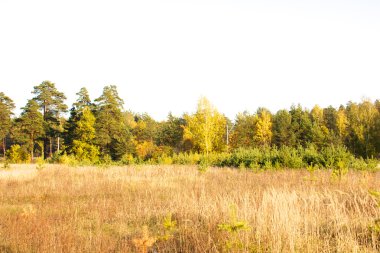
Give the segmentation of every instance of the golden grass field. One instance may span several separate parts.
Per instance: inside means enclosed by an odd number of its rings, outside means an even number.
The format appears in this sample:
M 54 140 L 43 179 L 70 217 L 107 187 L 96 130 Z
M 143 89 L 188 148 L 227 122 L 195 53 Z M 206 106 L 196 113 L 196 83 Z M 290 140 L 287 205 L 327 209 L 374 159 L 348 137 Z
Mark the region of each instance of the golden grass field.
M 69 167 L 58 165 L 44 165 L 43 169 L 36 170 L 36 165 L 11 165 L 10 169 L 0 169 L 0 252 L 190 252 L 380 252 L 380 236 L 369 228 L 380 215 L 375 199 L 367 192 L 371 189 L 380 190 L 380 173 L 350 172 L 340 181 L 331 178 L 329 171 L 318 171 L 312 178 L 306 170 L 269 171 L 257 173 L 228 169 L 211 168 L 206 173 L 200 174 L 195 166 L 140 166 L 103 168 L 91 167 Z

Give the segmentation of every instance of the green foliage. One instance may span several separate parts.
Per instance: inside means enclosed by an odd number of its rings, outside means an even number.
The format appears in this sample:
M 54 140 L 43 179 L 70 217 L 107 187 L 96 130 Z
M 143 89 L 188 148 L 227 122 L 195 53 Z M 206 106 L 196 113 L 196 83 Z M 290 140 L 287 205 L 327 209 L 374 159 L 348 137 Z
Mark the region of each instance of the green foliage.
M 230 217 L 228 222 L 219 224 L 217 228 L 221 231 L 223 231 L 227 234 L 227 238 L 224 243 L 226 244 L 224 246 L 227 251 L 231 251 L 234 252 L 237 250 L 241 250 L 244 246 L 242 239 L 239 235 L 241 232 L 249 230 L 250 228 L 247 222 L 242 220 L 238 220 L 236 206 L 231 206 L 230 209 Z
M 287 110 L 280 110 L 274 115 L 273 122 L 273 140 L 274 144 L 278 147 L 288 146 L 292 146 L 295 142 L 295 137 L 292 131 L 291 130 L 291 126 L 292 118 L 290 114 Z
M 185 120 L 182 118 L 178 118 L 174 116 L 170 113 L 166 121 L 160 124 L 157 131 L 157 138 L 156 136 L 158 146 L 167 146 L 171 147 L 177 152 L 183 151 L 184 150 L 183 141 L 183 137 L 184 127 L 186 124 Z
M 80 160 L 82 161 L 78 161 L 75 156 L 71 155 L 64 154 L 57 156 L 57 163 L 66 165 L 71 166 L 76 166 L 80 164 L 80 162 L 86 164 L 86 161 Z M 87 164 L 91 164 L 89 161 Z
M 158 239 L 166 241 L 172 238 L 174 238 L 174 236 L 177 231 L 177 223 L 176 221 L 172 219 L 172 214 L 170 213 L 168 213 L 165 217 L 163 221 L 162 225 L 164 229 L 164 234 Z
M 303 168 L 310 166 L 333 169 L 336 175 L 340 176 L 340 167 L 350 168 L 358 170 L 377 170 L 380 151 L 380 100 L 374 103 L 365 98 L 361 103 L 348 102 L 347 106 L 321 108 L 317 105 L 310 111 L 301 107 L 301 105 L 293 106 L 288 110 L 281 110 L 273 115 L 266 109 L 260 107 L 253 115 L 246 112 L 238 114 L 234 124 L 223 115 L 204 97 L 199 100 L 196 112 L 178 117 L 169 114 L 166 121 L 158 122 L 146 113 L 140 114 L 123 110 L 124 101 L 119 97 L 116 86 L 112 85 L 104 87 L 102 95 L 92 103 L 86 88 L 81 88 L 77 94 L 78 98 L 71 108 L 69 120 L 61 117 L 68 107 L 64 104 L 65 95 L 57 90 L 54 83 L 46 80 L 33 89 L 34 98 L 28 101 L 19 118 L 12 119 L 12 111 L 15 107 L 11 99 L 0 92 L 0 145 L 4 154 L 8 144 L 19 145 L 19 150 L 12 150 L 12 160 L 18 162 L 30 160 L 42 154 L 52 162 L 63 159 L 62 152 L 64 151 L 79 164 L 105 164 L 99 159 L 100 154 L 115 163 L 126 164 L 146 163 L 153 164 L 188 164 L 199 165 L 201 171 L 210 166 L 248 168 L 255 170 L 263 170 L 284 168 Z
M 246 112 L 240 113 L 236 116 L 236 118 L 235 122 L 231 136 L 231 147 L 234 149 L 243 148 L 247 149 L 248 148 L 252 148 L 254 145 L 254 140 L 255 130 L 257 119 L 256 115 L 252 115 L 245 111 Z
M 199 173 L 204 174 L 202 173 L 206 173 L 210 165 L 210 163 L 208 157 L 209 156 L 202 156 L 200 160 L 198 165 L 198 169 Z
M 122 113 L 124 101 L 119 97 L 116 86 L 112 85 L 104 87 L 103 93 L 99 98 L 95 100 L 96 104 L 96 121 L 95 125 L 96 133 L 95 143 L 99 146 L 101 153 L 108 155 L 114 160 L 120 160 L 122 156 L 128 152 L 128 147 L 130 147 L 130 143 L 131 137 L 129 129 L 127 127 L 127 123 Z
M 32 92 L 36 96 L 32 99 L 37 102 L 42 112 L 44 124 L 44 158 L 51 157 L 54 152 L 53 139 L 57 138 L 57 146 L 56 150 L 59 154 L 60 148 L 60 137 L 63 132 L 63 119 L 61 116 L 61 114 L 67 111 L 67 106 L 64 102 L 66 96 L 55 87 L 55 84 L 49 81 L 44 81 L 39 85 L 34 87 L 34 89 Z
M 123 165 L 132 165 L 136 163 L 136 159 L 134 158 L 132 154 L 124 154 L 121 159 L 120 162 Z
M 28 100 L 28 102 L 25 107 L 24 107 L 20 117 L 16 122 L 18 125 L 20 131 L 19 135 L 25 136 L 23 140 L 24 140 L 26 146 L 30 153 L 32 161 L 34 158 L 35 144 L 36 140 L 41 138 L 44 134 L 44 121 L 43 116 L 38 110 L 39 106 L 35 100 Z
M 12 110 L 13 111 L 15 107 L 15 106 L 12 100 L 2 92 L 0 92 L 0 139 L 2 143 L 3 150 L 2 150 L 5 157 L 6 147 L 6 141 L 5 139 L 7 135 L 8 135 L 12 125 L 11 117 L 13 114 Z
M 341 160 L 340 161 L 339 160 L 334 168 L 333 167 L 332 174 L 333 178 L 336 178 L 340 180 L 348 173 L 348 168 L 345 162 Z
M 315 172 L 319 169 L 318 166 L 316 166 L 312 164 L 307 166 L 306 165 L 306 169 L 309 173 L 309 177 L 305 179 L 312 181 L 316 181 L 318 179 L 316 175 L 315 176 Z
M 11 146 L 7 153 L 7 160 L 11 163 L 21 163 L 30 161 L 30 156 L 26 151 L 26 150 L 21 147 L 21 146 L 17 144 Z
M 36 160 L 36 165 L 37 163 L 36 169 L 39 171 L 43 170 L 45 167 L 45 161 L 42 157 L 38 157 Z
M 9 159 L 5 159 L 3 165 L 3 169 L 7 170 L 11 168 L 10 164 L 8 160 Z
M 105 154 L 100 160 L 100 165 L 103 167 L 108 167 L 113 164 L 113 161 L 111 156 L 107 154 Z

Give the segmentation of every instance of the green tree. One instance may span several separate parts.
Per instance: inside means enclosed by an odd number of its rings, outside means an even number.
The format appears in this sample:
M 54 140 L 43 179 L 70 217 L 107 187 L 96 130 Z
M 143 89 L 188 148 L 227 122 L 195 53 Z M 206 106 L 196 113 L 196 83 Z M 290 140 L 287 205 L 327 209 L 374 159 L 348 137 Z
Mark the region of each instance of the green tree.
M 312 135 L 311 131 L 312 125 L 311 120 L 309 116 L 309 112 L 307 110 L 303 110 L 301 106 L 299 105 L 297 106 L 292 106 L 290 110 L 291 117 L 292 121 L 291 126 L 291 131 L 294 133 L 296 142 L 295 146 L 301 145 L 305 147 L 310 143 L 312 139 Z
M 13 114 L 12 110 L 13 111 L 15 107 L 14 103 L 13 103 L 12 99 L 7 96 L 2 92 L 0 92 L 0 138 L 2 141 L 3 155 L 5 158 L 6 152 L 6 138 L 9 133 L 10 130 L 12 125 L 12 121 L 11 117 Z
M 33 94 L 35 94 L 34 100 L 38 103 L 42 112 L 45 125 L 44 152 L 44 158 L 51 157 L 53 153 L 53 139 L 57 137 L 57 147 L 56 151 L 59 152 L 60 150 L 60 137 L 63 130 L 63 119 L 60 115 L 67 110 L 67 106 L 63 103 L 66 98 L 64 94 L 56 89 L 55 84 L 49 81 L 44 81 L 39 85 L 34 87 Z
M 192 115 L 184 115 L 187 124 L 184 128 L 184 139 L 191 139 L 193 142 L 196 149 L 201 152 L 208 154 L 214 151 L 220 151 L 224 150 L 225 146 L 225 140 L 226 118 L 221 114 L 217 110 L 204 96 L 198 101 L 197 111 Z
M 20 117 L 18 120 L 18 124 L 20 129 L 22 133 L 26 135 L 26 142 L 28 143 L 28 147 L 32 160 L 34 159 L 35 141 L 40 138 L 44 135 L 44 125 L 43 116 L 39 110 L 39 106 L 35 100 L 28 100 L 28 101 L 22 112 Z
M 96 124 L 95 122 L 96 135 L 95 142 L 100 148 L 101 153 L 105 155 L 110 155 L 114 160 L 118 160 L 129 151 L 129 147 L 131 147 L 131 135 L 127 125 L 126 119 L 122 113 L 124 101 L 119 97 L 116 86 L 113 85 L 104 87 L 102 95 L 95 100 L 96 104 Z
M 183 127 L 186 123 L 184 119 L 179 117 L 176 117 L 169 113 L 167 120 L 160 124 L 158 131 L 157 141 L 157 145 L 162 146 L 167 146 L 171 147 L 174 151 L 178 153 L 178 152 L 183 151 L 183 144 L 182 140 L 183 136 Z
M 292 131 L 292 118 L 290 114 L 287 110 L 280 110 L 274 115 L 273 124 L 273 140 L 274 144 L 278 147 L 285 146 L 295 146 L 296 141 L 294 133 Z
M 74 135 L 75 128 L 77 127 L 77 123 L 80 119 L 82 116 L 84 108 L 88 108 L 92 111 L 94 110 L 94 106 L 91 101 L 90 97 L 86 88 L 82 87 L 78 93 L 75 93 L 78 97 L 76 101 L 70 110 L 70 116 L 65 125 L 65 140 L 67 151 L 70 153 L 73 146 L 73 142 L 75 138 Z
M 236 149 L 242 147 L 242 148 L 246 148 L 253 147 L 254 145 L 254 140 L 255 130 L 257 118 L 255 115 L 250 114 L 246 111 L 238 114 L 236 118 L 235 122 L 231 135 L 231 145 L 233 149 Z
M 354 103 L 350 102 L 347 107 L 347 116 L 349 123 L 349 144 L 350 148 L 354 154 L 358 154 L 365 157 L 370 157 L 374 155 L 376 151 L 375 147 L 376 137 L 376 123 L 379 113 L 375 105 L 369 100 L 365 99 L 359 104 Z
M 142 113 L 144 114 L 135 114 L 134 118 L 135 122 L 134 128 L 132 129 L 132 133 L 136 141 L 140 142 L 149 141 L 153 143 L 157 137 L 157 135 L 159 124 L 151 117 L 146 113 Z
M 95 162 L 98 158 L 99 152 L 99 148 L 94 145 L 95 133 L 95 121 L 96 121 L 95 117 L 88 106 L 86 106 L 81 109 L 79 116 L 78 114 L 78 119 L 75 123 L 75 127 L 73 133 L 72 132 L 73 138 L 73 142 L 71 150 L 77 159 L 81 161 L 88 161 Z
M 380 100 L 376 100 L 375 103 L 375 105 L 378 111 L 375 124 L 374 142 L 374 144 L 376 148 L 377 157 L 380 157 Z
M 317 105 L 315 106 L 314 106 L 310 113 L 312 122 L 311 125 L 311 142 L 316 145 L 317 148 L 321 148 L 326 145 L 329 144 L 330 136 L 329 129 L 325 126 L 324 119 L 324 110 L 320 107 Z

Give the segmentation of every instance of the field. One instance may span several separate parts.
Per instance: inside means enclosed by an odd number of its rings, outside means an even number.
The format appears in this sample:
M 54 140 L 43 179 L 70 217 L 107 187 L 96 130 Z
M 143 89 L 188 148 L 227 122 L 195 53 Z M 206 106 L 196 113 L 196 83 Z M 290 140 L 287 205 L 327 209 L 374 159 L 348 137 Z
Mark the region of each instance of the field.
M 201 174 L 195 166 L 139 166 L 102 168 L 96 167 L 69 167 L 58 165 L 45 165 L 36 169 L 37 165 L 12 165 L 9 169 L 0 169 L 0 252 L 213 252 L 378 252 L 380 248 L 380 238 L 378 233 L 370 229 L 380 215 L 380 209 L 369 190 L 380 189 L 380 173 L 362 172 L 350 172 L 340 180 L 331 177 L 329 170 L 317 171 L 312 175 L 305 170 L 291 170 L 254 172 L 231 169 L 212 168 Z

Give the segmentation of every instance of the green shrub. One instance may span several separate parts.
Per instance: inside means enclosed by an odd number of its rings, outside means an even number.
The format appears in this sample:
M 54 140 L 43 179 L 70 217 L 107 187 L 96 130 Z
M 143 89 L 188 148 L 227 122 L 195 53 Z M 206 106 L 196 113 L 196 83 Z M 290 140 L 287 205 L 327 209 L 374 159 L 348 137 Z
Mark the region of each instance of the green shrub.
M 131 165 L 136 164 L 136 160 L 133 156 L 132 154 L 124 154 L 121 159 L 120 162 L 123 165 Z
M 29 162 L 31 159 L 30 154 L 23 148 L 20 145 L 16 144 L 17 145 L 12 145 L 8 151 L 7 152 L 7 160 L 11 163 L 16 163 Z

